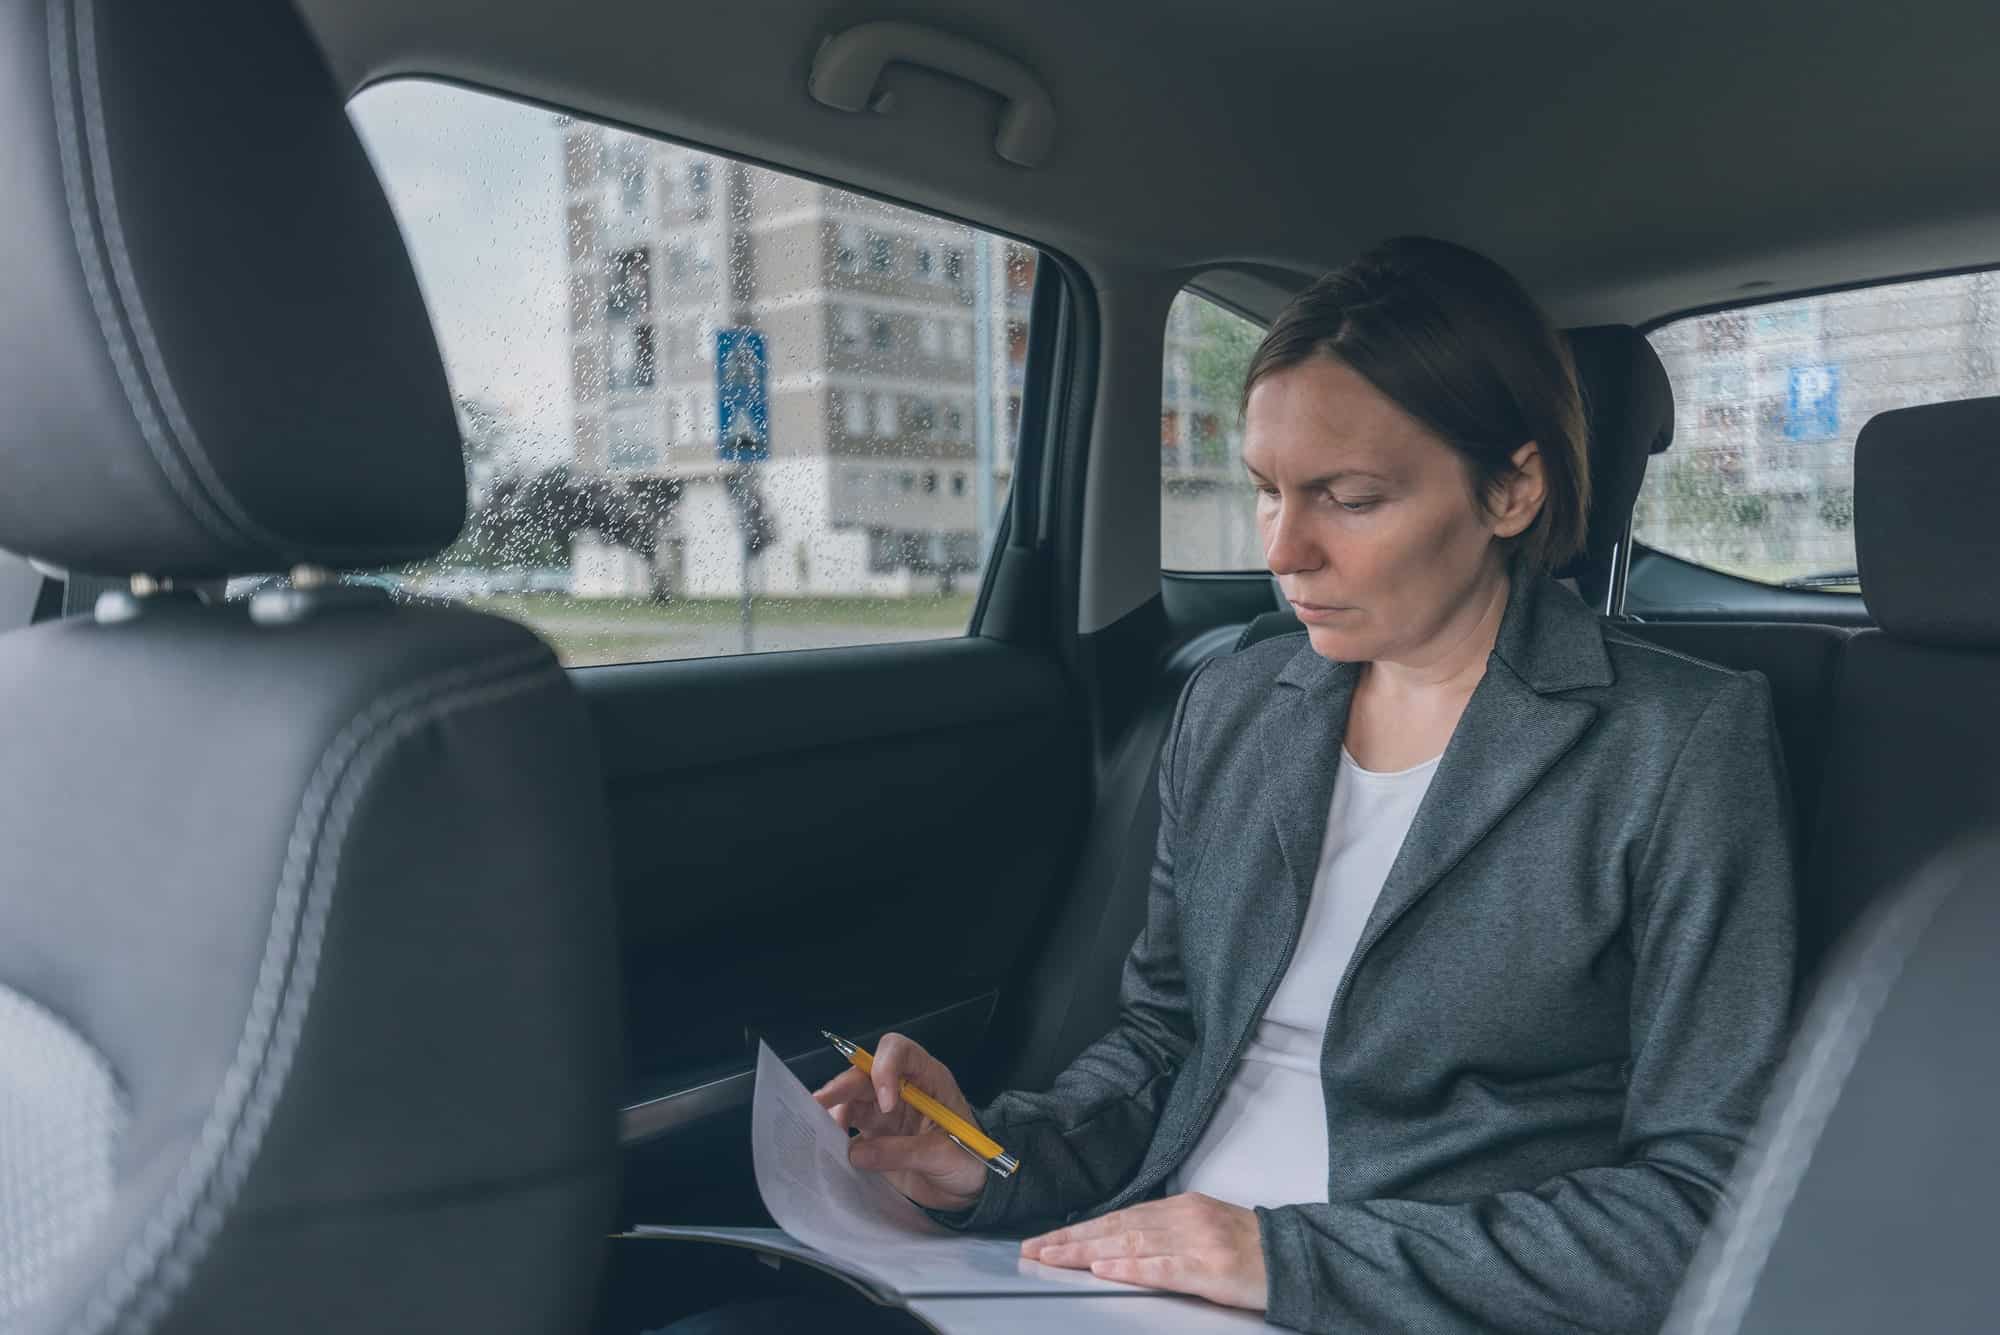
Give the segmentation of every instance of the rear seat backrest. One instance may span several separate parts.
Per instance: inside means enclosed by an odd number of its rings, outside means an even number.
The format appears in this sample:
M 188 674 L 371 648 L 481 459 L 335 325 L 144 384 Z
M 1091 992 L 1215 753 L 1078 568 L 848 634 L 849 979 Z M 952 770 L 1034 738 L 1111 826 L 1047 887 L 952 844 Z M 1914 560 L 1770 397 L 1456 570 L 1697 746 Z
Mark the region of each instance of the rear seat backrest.
M 1804 867 L 1817 819 L 1831 727 L 1834 691 L 1843 647 L 1853 632 L 1838 627 L 1799 623 L 1697 622 L 1625 623 L 1617 629 L 1667 649 L 1736 670 L 1757 670 L 1767 679 L 1791 788 L 1793 829 L 1799 865 Z M 1815 906 L 1802 903 L 1802 915 L 1812 916 Z
M 1810 963 L 1873 901 L 1958 837 L 2000 828 L 2000 538 L 2000 397 L 1893 410 L 1875 417 L 1862 429 L 1856 444 L 1856 536 L 1863 595 L 1879 629 L 1854 632 L 1846 643 L 1832 703 L 1832 725 L 1815 839 L 1808 859 L 1801 945 Z

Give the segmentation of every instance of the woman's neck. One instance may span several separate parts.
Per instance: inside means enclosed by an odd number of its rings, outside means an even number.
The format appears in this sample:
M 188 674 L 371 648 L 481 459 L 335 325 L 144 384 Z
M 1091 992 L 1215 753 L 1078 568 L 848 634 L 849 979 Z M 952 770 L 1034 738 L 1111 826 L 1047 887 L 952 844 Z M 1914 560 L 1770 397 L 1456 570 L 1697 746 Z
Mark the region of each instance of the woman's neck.
M 1484 672 L 1507 605 L 1509 584 L 1504 572 L 1466 600 L 1462 615 L 1453 616 L 1420 654 L 1364 664 L 1351 701 L 1345 737 L 1346 748 L 1357 764 L 1372 770 L 1399 770 L 1425 761 L 1443 752 Z
M 1503 620 L 1511 586 L 1504 569 L 1478 585 L 1434 636 L 1410 653 L 1369 663 L 1363 668 L 1363 679 L 1373 678 L 1376 690 L 1399 696 L 1470 694 L 1482 676 Z

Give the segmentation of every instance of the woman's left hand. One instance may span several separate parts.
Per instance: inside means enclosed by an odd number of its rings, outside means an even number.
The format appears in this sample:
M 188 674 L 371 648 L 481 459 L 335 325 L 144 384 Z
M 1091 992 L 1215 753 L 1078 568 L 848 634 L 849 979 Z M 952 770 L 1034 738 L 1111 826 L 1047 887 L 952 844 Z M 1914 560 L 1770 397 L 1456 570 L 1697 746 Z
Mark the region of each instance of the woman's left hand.
M 1022 1255 L 1055 1266 L 1088 1270 L 1103 1278 L 1195 1295 L 1220 1304 L 1261 1311 L 1267 1308 L 1268 1287 L 1256 1212 L 1197 1193 L 1187 1193 L 1126 1208 L 1101 1217 L 1023 1240 Z

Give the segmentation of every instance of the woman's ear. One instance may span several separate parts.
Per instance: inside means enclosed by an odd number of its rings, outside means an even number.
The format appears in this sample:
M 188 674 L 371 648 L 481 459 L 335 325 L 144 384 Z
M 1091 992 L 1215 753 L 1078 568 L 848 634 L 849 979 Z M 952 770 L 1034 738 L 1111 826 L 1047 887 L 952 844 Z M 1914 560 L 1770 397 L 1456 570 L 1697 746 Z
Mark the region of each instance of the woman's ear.
M 1494 532 L 1498 537 L 1512 538 L 1527 530 L 1539 513 L 1546 495 L 1546 479 L 1538 445 L 1532 440 L 1517 449 L 1512 456 L 1513 471 L 1500 481 L 1490 509 Z

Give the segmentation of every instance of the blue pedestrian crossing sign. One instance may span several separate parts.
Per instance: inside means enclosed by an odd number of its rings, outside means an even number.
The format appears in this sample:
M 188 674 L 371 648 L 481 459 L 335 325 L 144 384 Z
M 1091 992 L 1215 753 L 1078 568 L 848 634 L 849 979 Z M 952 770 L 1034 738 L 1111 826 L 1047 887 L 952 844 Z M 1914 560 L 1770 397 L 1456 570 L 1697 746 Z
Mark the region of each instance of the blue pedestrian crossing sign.
M 750 327 L 718 329 L 716 339 L 718 457 L 725 462 L 760 462 L 769 458 L 768 372 L 764 334 Z
M 1813 364 L 1789 368 L 1784 427 L 1785 438 L 1795 441 L 1816 441 L 1835 438 L 1840 431 L 1838 407 L 1840 368 L 1832 364 Z

